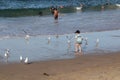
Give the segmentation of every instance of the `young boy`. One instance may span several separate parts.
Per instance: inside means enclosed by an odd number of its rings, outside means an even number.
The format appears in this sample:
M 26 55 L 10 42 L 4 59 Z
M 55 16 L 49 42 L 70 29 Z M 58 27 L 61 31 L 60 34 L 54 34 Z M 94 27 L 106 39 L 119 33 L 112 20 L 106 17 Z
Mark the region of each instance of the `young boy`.
M 83 38 L 80 36 L 80 31 L 78 30 L 74 33 L 76 34 L 75 39 L 75 52 L 78 53 L 78 52 L 82 53 L 82 46 L 81 48 Z

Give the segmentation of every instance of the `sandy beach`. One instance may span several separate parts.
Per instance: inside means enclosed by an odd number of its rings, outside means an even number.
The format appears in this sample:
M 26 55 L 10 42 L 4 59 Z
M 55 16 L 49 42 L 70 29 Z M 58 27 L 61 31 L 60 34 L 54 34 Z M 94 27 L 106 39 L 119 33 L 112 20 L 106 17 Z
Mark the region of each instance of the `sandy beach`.
M 120 75 L 120 65 L 119 60 L 120 62 L 119 56 L 120 58 L 120 52 L 113 52 L 115 53 L 103 54 L 98 54 L 94 53 L 97 55 L 88 55 L 76 56 L 76 58 L 67 60 L 62 60 L 46 61 L 36 62 L 29 64 L 16 63 L 10 64 L 4 64 L 0 65 L 0 80 L 33 80 L 119 80 L 120 78 L 119 73 Z

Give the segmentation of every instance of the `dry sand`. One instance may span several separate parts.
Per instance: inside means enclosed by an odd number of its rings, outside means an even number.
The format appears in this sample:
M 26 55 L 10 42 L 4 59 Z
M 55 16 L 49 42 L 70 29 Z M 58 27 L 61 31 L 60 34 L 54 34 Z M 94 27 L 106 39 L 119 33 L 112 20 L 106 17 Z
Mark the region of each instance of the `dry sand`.
M 88 55 L 76 56 L 76 58 L 67 60 L 62 60 L 46 61 L 36 62 L 29 64 L 16 63 L 6 64 L 1 64 L 0 67 L 0 80 L 120 80 L 120 62 L 120 52 L 115 52 L 113 53 L 105 54 L 99 55 L 101 54 L 92 55 Z

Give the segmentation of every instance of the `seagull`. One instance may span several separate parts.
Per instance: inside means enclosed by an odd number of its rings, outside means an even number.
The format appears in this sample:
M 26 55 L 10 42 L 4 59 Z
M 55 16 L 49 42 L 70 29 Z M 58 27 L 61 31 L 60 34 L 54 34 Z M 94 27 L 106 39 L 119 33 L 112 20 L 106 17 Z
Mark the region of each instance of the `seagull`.
M 5 52 L 6 63 L 8 63 L 8 56 L 10 56 L 6 53 Z
M 85 45 L 88 45 L 88 38 L 86 36 L 85 41 L 86 41 Z
M 10 51 L 9 49 L 6 49 L 4 56 L 7 58 L 8 58 Z
M 98 47 L 99 41 L 98 37 L 96 40 L 96 47 Z
M 97 43 L 99 43 L 99 39 L 97 37 L 96 42 Z
M 8 49 L 6 49 L 6 52 L 9 53 L 11 51 Z
M 68 43 L 69 46 L 71 42 L 70 40 L 67 41 Z
M 68 41 L 68 49 L 70 49 L 71 45 L 71 41 L 68 39 L 67 43 Z
M 51 37 L 49 35 L 48 40 L 51 40 Z
M 82 10 L 83 6 L 81 3 L 79 7 L 76 7 L 76 10 Z
M 23 61 L 23 57 L 21 55 L 20 57 L 20 62 L 22 62 Z
M 6 60 L 7 63 L 8 61 L 9 53 L 10 53 L 9 49 L 6 49 L 4 56 L 5 56 Z
M 50 43 L 51 37 L 49 35 L 48 40 L 48 45 Z
M 24 63 L 27 64 L 29 63 L 28 58 L 29 57 L 26 57 Z
M 116 4 L 117 7 L 120 7 L 120 4 Z
M 76 10 L 81 10 L 83 8 L 81 7 L 76 7 Z
M 30 35 L 27 34 L 25 37 L 26 40 L 29 40 L 30 36 Z
M 4 55 L 7 59 L 8 57 L 8 53 L 5 53 Z
M 70 40 L 67 41 L 69 45 L 71 42 Z

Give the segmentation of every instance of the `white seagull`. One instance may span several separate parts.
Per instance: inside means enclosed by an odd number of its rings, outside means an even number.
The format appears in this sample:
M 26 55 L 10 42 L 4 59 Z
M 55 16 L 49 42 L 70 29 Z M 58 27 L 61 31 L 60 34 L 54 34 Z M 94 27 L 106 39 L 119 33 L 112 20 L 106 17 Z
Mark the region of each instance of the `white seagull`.
M 23 61 L 23 57 L 21 55 L 20 57 L 20 62 L 22 62 Z
M 8 58 L 8 53 L 5 52 L 4 56 L 6 57 L 4 58 Z
M 69 45 L 71 42 L 70 40 L 67 41 Z
M 6 60 L 7 63 L 8 61 L 9 53 L 10 53 L 9 49 L 6 49 L 4 56 L 5 56 Z
M 51 40 L 51 37 L 49 35 L 48 40 Z
M 4 56 L 7 58 L 8 58 L 10 51 L 11 50 L 7 49 L 6 48 Z
M 28 57 L 26 57 L 24 63 L 27 64 L 29 63 L 29 61 Z
M 99 41 L 98 37 L 96 40 L 96 47 L 98 47 Z
M 49 35 L 48 40 L 48 45 L 50 43 L 51 37 Z
M 120 7 L 120 4 L 116 4 L 117 7 Z
M 99 39 L 97 37 L 96 42 L 97 43 L 99 43 Z
M 26 40 L 29 40 L 30 39 L 30 35 L 27 34 L 25 37 Z
M 83 8 L 81 7 L 76 7 L 76 10 L 81 10 Z
M 79 7 L 75 7 L 77 11 L 78 10 L 82 10 L 83 6 L 81 3 Z

